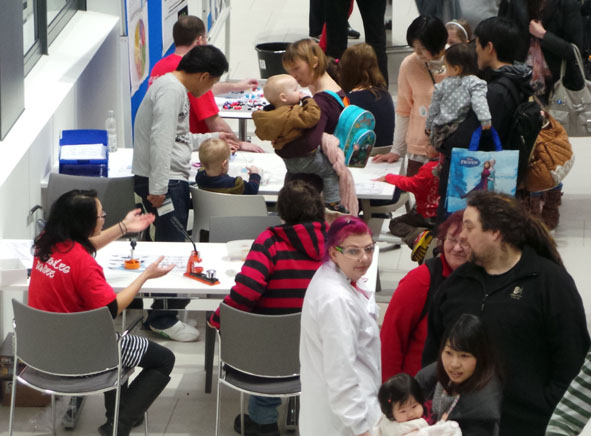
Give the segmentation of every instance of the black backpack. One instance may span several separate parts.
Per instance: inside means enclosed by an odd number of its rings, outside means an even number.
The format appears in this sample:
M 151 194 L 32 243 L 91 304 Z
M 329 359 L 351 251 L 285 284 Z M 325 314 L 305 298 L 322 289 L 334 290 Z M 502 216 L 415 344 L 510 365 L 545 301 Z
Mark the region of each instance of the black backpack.
M 518 176 L 517 181 L 518 187 L 526 171 L 528 166 L 529 158 L 534 146 L 538 135 L 542 127 L 543 121 L 539 104 L 531 99 L 525 101 L 520 92 L 515 85 L 512 80 L 506 77 L 502 77 L 497 81 L 508 90 L 517 106 L 515 110 L 510 130 L 505 139 L 502 145 L 504 150 L 519 150 Z

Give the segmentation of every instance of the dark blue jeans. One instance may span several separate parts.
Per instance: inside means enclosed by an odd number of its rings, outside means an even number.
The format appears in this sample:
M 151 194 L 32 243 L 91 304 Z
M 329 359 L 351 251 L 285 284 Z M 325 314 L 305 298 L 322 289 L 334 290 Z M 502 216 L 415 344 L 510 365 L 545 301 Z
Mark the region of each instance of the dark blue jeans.
M 170 197 L 174 206 L 174 211 L 159 217 L 157 211 L 147 199 L 149 191 L 149 179 L 141 176 L 134 176 L 134 191 L 141 197 L 146 212 L 152 213 L 157 217 L 154 223 L 155 229 L 155 241 L 168 242 L 184 242 L 185 236 L 172 225 L 171 218 L 175 216 L 185 229 L 188 221 L 188 213 L 191 203 L 189 187 L 188 182 L 180 180 L 170 180 L 168 186 L 168 191 L 167 196 Z M 145 325 L 160 329 L 165 329 L 170 327 L 177 322 L 177 310 L 160 310 L 164 308 L 165 299 L 156 298 L 152 305 L 152 309 L 157 309 L 149 312 Z M 167 308 L 174 309 L 184 309 L 190 301 L 189 299 L 178 299 L 174 298 L 167 301 Z M 175 297 L 177 294 L 153 294 L 157 296 Z

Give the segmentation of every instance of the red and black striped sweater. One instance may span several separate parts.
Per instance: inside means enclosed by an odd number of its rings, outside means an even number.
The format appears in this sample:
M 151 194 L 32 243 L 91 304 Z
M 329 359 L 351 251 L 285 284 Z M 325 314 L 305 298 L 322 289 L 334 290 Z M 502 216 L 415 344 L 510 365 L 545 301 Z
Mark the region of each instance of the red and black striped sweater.
M 323 222 L 309 222 L 301 224 L 270 227 L 261 233 L 254 242 L 242 268 L 236 277 L 236 283 L 224 300 L 226 304 L 244 311 L 275 315 L 300 312 L 308 285 L 316 271 L 322 263 L 327 225 Z M 219 309 L 209 318 L 212 325 L 219 329 Z

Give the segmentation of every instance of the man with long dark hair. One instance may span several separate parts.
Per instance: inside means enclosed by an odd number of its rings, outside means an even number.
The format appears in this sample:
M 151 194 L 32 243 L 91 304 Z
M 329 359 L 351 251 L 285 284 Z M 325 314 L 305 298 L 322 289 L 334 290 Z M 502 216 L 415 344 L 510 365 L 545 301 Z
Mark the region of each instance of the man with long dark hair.
M 423 354 L 423 366 L 436 360 L 444 331 L 463 313 L 470 313 L 480 317 L 501 355 L 502 370 L 505 374 L 500 435 L 543 435 L 554 408 L 577 373 L 589 348 L 590 343 L 582 301 L 572 277 L 565 270 L 553 239 L 540 221 L 527 213 L 513 197 L 489 191 L 479 191 L 470 195 L 463 219 L 463 230 L 460 236 L 471 248 L 470 261 L 458 268 L 443 284 L 433 300 L 428 321 L 428 335 Z

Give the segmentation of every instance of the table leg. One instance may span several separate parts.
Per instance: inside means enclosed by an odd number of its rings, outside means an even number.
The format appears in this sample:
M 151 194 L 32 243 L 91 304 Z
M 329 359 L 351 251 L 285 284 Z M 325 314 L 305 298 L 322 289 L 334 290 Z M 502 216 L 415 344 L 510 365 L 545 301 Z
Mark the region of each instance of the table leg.
M 240 119 L 239 120 L 239 130 L 238 137 L 240 141 L 246 141 L 247 139 L 247 120 L 246 118 L 242 118 Z
M 205 371 L 205 393 L 211 393 L 212 388 L 213 366 L 214 355 L 215 345 L 215 335 L 216 333 L 215 328 L 210 327 L 207 323 L 213 312 L 209 310 L 206 314 L 205 341 L 204 365 Z

